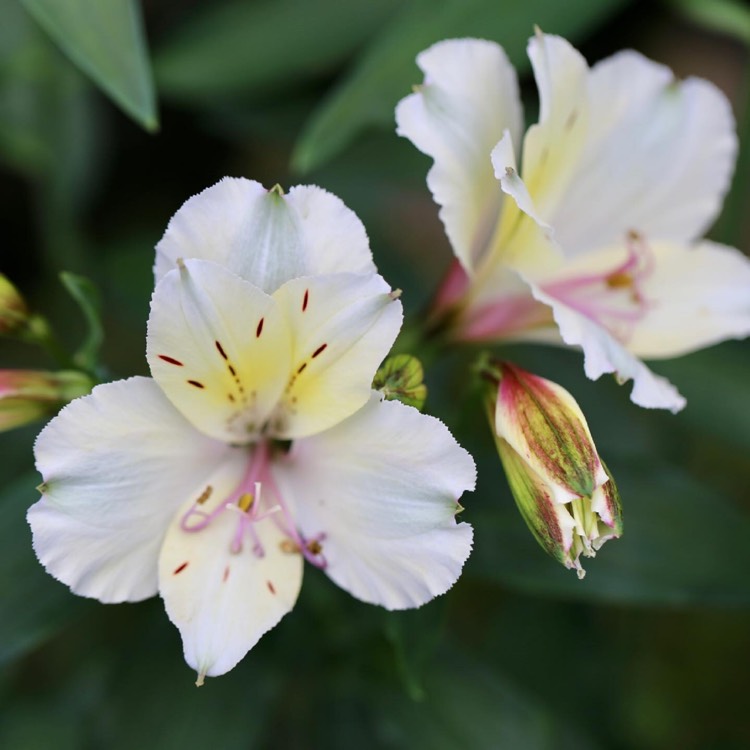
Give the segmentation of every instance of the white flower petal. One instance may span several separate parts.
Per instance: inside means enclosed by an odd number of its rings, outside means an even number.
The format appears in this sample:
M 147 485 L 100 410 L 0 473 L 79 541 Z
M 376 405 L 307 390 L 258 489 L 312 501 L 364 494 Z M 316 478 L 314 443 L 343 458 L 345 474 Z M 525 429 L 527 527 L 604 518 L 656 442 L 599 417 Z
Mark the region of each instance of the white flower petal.
M 35 552 L 47 571 L 78 594 L 106 602 L 137 601 L 157 593 L 157 561 L 162 539 L 177 508 L 187 499 L 199 496 L 207 486 L 239 478 L 242 467 L 240 451 L 201 435 L 174 408 L 151 379 L 135 378 L 97 386 L 91 394 L 72 402 L 40 433 L 35 446 L 37 467 L 44 479 L 43 496 L 28 512 Z
M 505 193 L 513 197 L 518 208 L 531 218 L 542 228 L 550 229 L 538 215 L 536 208 L 524 182 L 518 175 L 513 144 L 510 134 L 506 131 L 503 137 L 493 149 L 491 153 L 491 160 L 495 176 L 501 183 L 502 188 Z
M 328 428 L 349 416 L 367 402 L 374 374 L 395 340 L 402 322 L 402 306 L 383 279 L 376 275 L 334 274 L 325 276 L 296 279 L 287 283 L 274 294 L 274 298 L 286 315 L 293 340 L 292 377 L 271 426 L 276 436 L 287 438 L 303 437 Z
M 418 606 L 451 588 L 471 550 L 472 530 L 468 523 L 456 524 L 455 517 L 462 492 L 474 488 L 475 470 L 472 458 L 460 447 L 440 421 L 396 402 L 380 402 L 375 394 L 366 406 L 346 421 L 319 435 L 295 442 L 289 455 L 272 466 L 272 471 L 303 535 L 310 539 L 325 534 L 321 541 L 329 577 L 355 597 L 393 610 Z
M 164 236 L 157 246 L 155 272 L 156 282 L 176 266 L 178 259 L 201 258 L 221 264 L 269 293 L 288 280 L 301 276 L 339 271 L 362 273 L 375 271 L 365 230 L 356 215 L 335 196 L 315 186 L 297 186 L 284 196 L 280 190 L 267 191 L 258 182 L 235 178 L 224 178 L 220 182 L 188 200 L 172 218 Z
M 568 345 L 581 347 L 584 354 L 584 371 L 590 379 L 595 380 L 605 373 L 614 373 L 620 383 L 633 379 L 631 401 L 645 408 L 662 408 L 677 412 L 685 406 L 685 400 L 668 380 L 655 374 L 642 362 L 632 354 L 601 325 L 546 294 L 532 284 L 532 292 L 537 299 L 551 307 L 563 341 Z
M 246 442 L 259 434 L 282 394 L 291 372 L 292 341 L 285 317 L 272 298 L 258 288 L 217 264 L 201 260 L 188 260 L 178 269 L 167 274 L 157 286 L 153 296 L 148 328 L 147 355 L 152 374 L 170 400 L 196 427 L 212 437 L 229 442 Z
M 736 249 L 708 242 L 689 247 L 674 243 L 652 242 L 650 246 L 654 265 L 653 271 L 642 283 L 641 291 L 646 300 L 647 307 L 644 316 L 635 326 L 627 344 L 629 349 L 640 357 L 651 358 L 665 358 L 679 356 L 730 338 L 743 338 L 750 335 L 750 260 Z
M 365 228 L 357 215 L 336 196 L 320 187 L 312 186 L 296 186 L 291 188 L 286 198 L 288 206 L 298 216 L 306 265 L 304 275 L 319 275 L 335 273 L 351 273 L 364 274 L 376 272 Z
M 491 159 L 495 175 L 500 182 L 503 192 L 511 196 L 515 202 L 506 206 L 502 228 L 496 247 L 477 275 L 477 284 L 485 285 L 486 280 L 480 277 L 495 274 L 498 266 L 506 266 L 522 270 L 527 274 L 545 274 L 562 263 L 563 258 L 553 238 L 553 230 L 540 215 L 524 181 L 518 174 L 510 136 L 507 132 L 492 151 Z
M 426 180 L 436 202 L 441 206 L 440 215 L 455 253 L 469 274 L 483 255 L 499 219 L 503 201 L 492 172 L 489 154 L 507 129 L 513 141 L 519 144 L 522 124 L 522 114 L 516 75 L 503 50 L 497 44 L 483 40 L 459 39 L 440 42 L 419 54 L 416 62 L 425 74 L 424 83 L 411 95 L 400 102 L 396 110 L 397 132 L 411 140 L 418 149 L 435 160 Z
M 540 215 L 556 228 L 555 222 L 551 220 L 555 207 L 563 197 L 568 184 L 577 167 L 586 139 L 589 116 L 587 90 L 587 67 L 585 59 L 565 40 L 560 37 L 539 33 L 529 41 L 528 50 L 539 92 L 540 102 L 539 122 L 528 129 L 523 146 L 523 177 L 529 192 L 535 202 Z
M 708 81 L 692 79 L 677 83 L 669 69 L 628 50 L 598 63 L 589 73 L 588 98 L 589 117 L 584 146 L 553 215 L 544 215 L 554 225 L 557 239 L 568 255 L 579 254 L 617 241 L 631 229 L 654 238 L 688 242 L 703 233 L 716 217 L 730 181 L 738 148 L 734 120 L 727 98 Z
M 198 673 L 198 685 L 204 676 L 221 675 L 233 668 L 269 629 L 275 626 L 294 606 L 301 586 L 303 562 L 302 555 L 283 552 L 280 545 L 286 538 L 271 516 L 252 525 L 263 550 L 262 557 L 255 553 L 253 539 L 246 534 L 240 550 L 232 547 L 240 519 L 240 512 L 224 511 L 201 531 L 186 531 L 180 526 L 185 512 L 191 508 L 187 503 L 174 518 L 166 535 L 159 560 L 159 588 L 171 621 L 179 628 L 182 637 L 185 659 Z M 210 503 L 200 507 L 209 513 L 213 508 Z

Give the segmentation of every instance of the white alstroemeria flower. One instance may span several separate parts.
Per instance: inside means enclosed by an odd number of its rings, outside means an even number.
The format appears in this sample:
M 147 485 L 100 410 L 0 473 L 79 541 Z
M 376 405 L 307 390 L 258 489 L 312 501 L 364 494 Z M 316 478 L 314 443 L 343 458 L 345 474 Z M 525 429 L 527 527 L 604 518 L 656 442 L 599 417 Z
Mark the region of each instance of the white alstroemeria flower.
M 376 269 L 373 262 L 365 229 L 356 215 L 336 196 L 316 186 L 295 186 L 286 194 L 277 186 L 268 191 L 259 183 L 248 179 L 227 177 L 187 201 L 171 219 L 164 236 L 156 248 L 155 276 L 157 281 L 176 265 L 179 259 L 198 258 L 217 262 L 270 294 L 283 283 L 297 277 L 344 272 L 359 273 L 375 273 Z
M 467 340 L 521 339 L 562 342 L 583 348 L 586 374 L 593 379 L 611 371 L 621 380 L 634 379 L 632 401 L 643 406 L 680 410 L 685 401 L 669 382 L 653 373 L 639 360 L 673 357 L 728 339 L 750 335 L 750 262 L 738 250 L 698 239 L 717 216 L 734 167 L 737 145 L 731 108 L 720 90 L 702 79 L 676 82 L 668 69 L 632 51 L 621 52 L 591 68 L 571 45 L 559 37 L 537 34 L 528 46 L 541 100 L 540 121 L 527 131 L 520 150 L 522 114 L 515 73 L 502 49 L 492 42 L 468 39 L 442 41 L 420 54 L 417 62 L 425 74 L 424 84 L 397 106 L 398 131 L 435 160 L 427 179 L 457 259 L 436 299 L 437 315 L 455 338 Z M 522 155 L 522 180 L 516 167 L 516 155 Z
M 199 255 L 201 230 L 210 241 L 216 215 L 207 200 L 224 190 L 253 189 L 254 182 L 226 181 L 188 202 L 172 223 L 160 248 L 157 272 L 161 278 L 153 294 L 147 348 L 152 375 L 102 385 L 70 404 L 41 433 L 34 448 L 44 496 L 28 511 L 35 551 L 47 570 L 75 592 L 104 602 L 139 601 L 160 592 L 170 618 L 181 631 L 186 661 L 204 678 L 228 672 L 295 605 L 305 559 L 361 600 L 396 609 L 418 606 L 445 592 L 455 581 L 471 549 L 472 527 L 455 521 L 459 496 L 474 485 L 473 459 L 454 441 L 444 424 L 397 402 L 384 402 L 369 387 L 401 324 L 401 303 L 380 276 L 364 271 L 371 262 L 365 235 L 353 214 L 329 194 L 301 187 L 297 195 L 315 196 L 348 220 L 333 229 L 322 225 L 333 217 L 323 210 L 316 228 L 313 214 L 274 192 L 258 197 L 281 216 L 293 217 L 285 224 L 255 229 L 270 251 L 254 272 L 273 293 L 206 259 L 178 260 L 175 270 L 158 272 L 177 230 L 194 239 Z M 284 279 L 300 269 L 317 273 L 319 259 L 307 255 L 318 238 L 339 236 L 342 266 L 350 270 Z M 278 255 L 285 253 L 284 239 L 298 238 L 302 264 L 294 266 Z M 241 253 L 223 259 L 253 267 Z M 224 236 L 238 250 L 239 237 Z

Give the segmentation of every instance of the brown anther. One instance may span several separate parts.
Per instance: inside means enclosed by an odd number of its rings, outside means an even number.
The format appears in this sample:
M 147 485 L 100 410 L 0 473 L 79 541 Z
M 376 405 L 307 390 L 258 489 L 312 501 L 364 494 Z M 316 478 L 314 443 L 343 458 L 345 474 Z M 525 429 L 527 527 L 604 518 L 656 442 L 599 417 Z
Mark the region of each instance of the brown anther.
M 213 491 L 212 485 L 208 485 L 203 492 L 196 501 L 196 504 L 201 505 L 205 503 L 210 497 Z
M 322 551 L 323 547 L 318 540 L 311 540 L 306 543 L 306 547 L 309 552 L 314 555 L 319 555 Z
M 629 288 L 633 286 L 634 280 L 631 274 L 626 272 L 617 272 L 606 277 L 605 282 L 609 288 L 615 289 L 624 288 Z
M 238 506 L 243 512 L 247 512 L 252 505 L 254 501 L 254 496 L 250 493 L 243 493 L 238 500 Z

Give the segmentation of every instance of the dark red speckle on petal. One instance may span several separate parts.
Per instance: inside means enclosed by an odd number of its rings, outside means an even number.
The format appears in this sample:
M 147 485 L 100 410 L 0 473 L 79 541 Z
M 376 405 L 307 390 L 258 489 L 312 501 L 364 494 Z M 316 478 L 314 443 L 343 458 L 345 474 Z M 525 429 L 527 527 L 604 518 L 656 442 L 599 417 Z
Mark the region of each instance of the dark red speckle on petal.
M 276 594 L 276 590 L 273 584 L 270 580 L 267 580 L 266 582 L 269 592 L 274 595 Z
M 327 343 L 324 343 L 315 350 L 312 355 L 312 358 L 315 358 L 321 354 L 327 347 Z
M 188 380 L 187 383 L 197 388 L 201 389 L 205 388 L 204 384 L 203 384 L 198 381 L 192 380 Z
M 256 330 L 256 337 L 260 337 L 262 333 L 263 330 L 264 318 L 261 318 L 258 323 Z
M 170 364 L 177 366 L 184 366 L 182 362 L 172 357 L 165 355 L 161 354 L 157 356 L 162 360 Z
M 181 564 L 173 571 L 173 575 L 177 575 L 183 571 L 185 570 L 189 563 L 190 562 L 186 561 Z
M 226 360 L 228 359 L 227 355 L 220 342 L 217 340 L 216 342 L 215 340 L 215 345 L 218 351 L 222 358 Z
M 305 312 L 307 308 L 309 300 L 309 289 L 306 289 L 304 294 L 302 306 L 302 311 Z

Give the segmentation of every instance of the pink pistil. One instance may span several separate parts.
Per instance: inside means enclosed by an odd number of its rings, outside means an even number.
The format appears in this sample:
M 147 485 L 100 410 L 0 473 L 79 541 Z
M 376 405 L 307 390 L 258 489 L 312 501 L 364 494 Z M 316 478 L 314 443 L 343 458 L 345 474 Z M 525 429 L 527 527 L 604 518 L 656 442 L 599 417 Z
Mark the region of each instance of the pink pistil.
M 188 532 L 197 532 L 206 528 L 218 516 L 231 506 L 237 507 L 237 503 L 244 494 L 253 494 L 256 483 L 259 483 L 269 462 L 269 451 L 265 442 L 259 442 L 253 452 L 245 473 L 241 481 L 232 493 L 210 513 L 201 510 L 199 504 L 195 503 L 184 515 L 180 523 L 181 530 Z M 191 517 L 198 517 L 200 521 L 191 523 Z M 257 503 L 253 502 L 248 511 L 253 511 Z
M 256 557 L 265 557 L 265 551 L 254 524 L 271 517 L 282 532 L 293 542 L 295 546 L 308 561 L 320 568 L 325 568 L 327 563 L 321 551 L 313 551 L 325 538 L 325 534 L 321 534 L 310 540 L 305 540 L 297 531 L 291 514 L 270 471 L 271 453 L 268 443 L 261 441 L 254 448 L 243 478 L 231 494 L 209 513 L 201 510 L 199 503 L 195 503 L 183 516 L 180 522 L 180 528 L 187 533 L 196 533 L 208 527 L 212 521 L 224 512 L 229 511 L 238 515 L 238 523 L 230 545 L 230 551 L 233 555 L 242 552 L 244 535 L 249 535 L 253 544 L 252 550 Z M 275 504 L 261 512 L 261 489 L 265 483 L 276 498 Z M 247 508 L 241 507 L 242 499 L 249 495 L 253 499 Z
M 626 238 L 627 258 L 616 267 L 600 273 L 583 275 L 546 284 L 542 286 L 544 292 L 592 320 L 600 323 L 622 338 L 627 338 L 635 324 L 642 319 L 650 305 L 642 290 L 643 282 L 650 276 L 654 269 L 653 255 L 645 240 L 635 232 L 630 232 Z
M 309 547 L 313 543 L 322 543 L 326 537 L 324 532 L 311 539 L 305 540 L 297 531 L 290 512 L 274 479 L 270 471 L 267 476 L 267 481 L 274 493 L 278 501 L 285 522 L 284 526 L 280 523 L 278 517 L 274 519 L 281 530 L 288 535 L 306 560 L 320 569 L 325 569 L 327 566 L 327 561 L 321 552 L 314 553 Z

